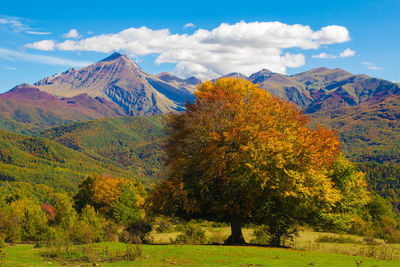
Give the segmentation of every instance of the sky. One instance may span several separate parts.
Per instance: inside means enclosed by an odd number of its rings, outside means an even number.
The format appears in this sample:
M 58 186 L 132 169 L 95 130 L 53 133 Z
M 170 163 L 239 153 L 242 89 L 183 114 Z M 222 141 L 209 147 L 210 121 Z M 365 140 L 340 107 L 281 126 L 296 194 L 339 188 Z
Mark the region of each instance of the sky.
M 15 1 L 3 0 L 0 12 L 0 94 L 22 83 L 33 83 L 47 76 L 64 71 L 72 67 L 79 68 L 99 61 L 115 51 L 126 53 L 145 71 L 154 74 L 164 71 L 169 71 L 180 77 L 195 76 L 204 80 L 209 79 L 232 72 L 241 72 L 248 75 L 264 68 L 277 72 L 290 75 L 318 67 L 340 68 L 356 74 L 364 74 L 396 82 L 400 82 L 400 52 L 400 0 L 292 1 L 287 0 L 273 1 L 208 1 L 117 1 L 74 1 Z

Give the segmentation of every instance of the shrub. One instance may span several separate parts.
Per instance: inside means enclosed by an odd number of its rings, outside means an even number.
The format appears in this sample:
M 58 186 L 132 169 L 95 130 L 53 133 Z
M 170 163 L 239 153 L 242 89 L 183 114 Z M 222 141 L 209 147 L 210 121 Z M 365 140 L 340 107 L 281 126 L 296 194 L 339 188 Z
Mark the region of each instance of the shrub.
M 379 235 L 384 239 L 386 243 L 400 243 L 400 233 L 398 229 L 397 230 L 398 225 L 397 221 L 393 218 L 386 216 L 382 216 L 380 224 L 381 226 Z
M 205 231 L 201 229 L 201 227 L 197 225 L 191 224 L 187 224 L 183 226 L 183 233 L 179 234 L 176 239 L 175 242 L 181 244 L 203 244 L 206 242 L 206 238 Z
M 249 242 L 256 244 L 267 244 L 270 242 L 270 238 L 268 230 L 268 227 L 264 225 L 261 225 L 254 230 L 253 235 L 253 239 Z
M 20 199 L 12 202 L 8 208 L 7 213 L 4 230 L 6 240 L 10 242 L 21 241 L 19 240 L 28 241 L 40 241 L 46 239 L 49 228 L 47 224 L 47 220 L 46 215 L 39 205 L 38 205 L 31 200 L 26 198 L 24 199 Z
M 210 236 L 208 238 L 209 243 L 214 244 L 223 244 L 228 237 L 229 236 L 225 236 L 221 233 L 222 232 L 217 230 L 215 231 L 211 231 Z
M 106 220 L 104 226 L 104 240 L 107 241 L 118 241 L 119 237 L 119 228 L 117 224 L 112 221 L 108 220 Z
M 79 219 L 75 224 L 73 233 L 75 233 L 76 241 L 74 242 L 81 243 L 85 243 L 100 242 L 104 240 L 104 219 L 101 215 L 96 212 L 92 206 L 87 205 L 81 212 Z
M 228 227 L 229 225 L 227 223 L 223 222 L 212 222 L 211 225 L 211 227 L 216 228 Z
M 353 234 L 361 235 L 365 235 L 365 234 L 369 229 L 370 228 L 368 222 L 357 216 L 358 217 L 353 218 L 351 225 L 350 231 L 349 232 Z
M 159 223 L 157 228 L 155 229 L 157 233 L 168 233 L 173 231 L 174 230 L 174 226 L 171 222 L 163 220 Z
M 147 220 L 139 220 L 137 221 L 131 222 L 126 229 L 129 234 L 133 237 L 136 237 L 140 239 L 142 243 L 147 243 L 147 239 L 148 233 L 150 233 L 152 229 L 152 224 Z

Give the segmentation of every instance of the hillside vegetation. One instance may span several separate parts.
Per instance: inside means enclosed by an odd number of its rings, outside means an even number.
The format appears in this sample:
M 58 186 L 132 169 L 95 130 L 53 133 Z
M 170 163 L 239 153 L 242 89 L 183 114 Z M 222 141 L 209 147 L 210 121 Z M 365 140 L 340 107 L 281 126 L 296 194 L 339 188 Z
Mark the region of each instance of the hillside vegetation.
M 27 182 L 33 184 L 42 184 L 50 186 L 54 188 L 58 191 L 65 191 L 69 192 L 76 191 L 78 182 L 93 173 L 108 174 L 118 177 L 133 178 L 132 174 L 117 167 L 94 159 L 87 156 L 82 153 L 66 147 L 48 139 L 37 137 L 32 137 L 0 131 L 0 181 L 21 182 Z
M 165 117 L 161 116 L 147 116 L 143 117 L 129 117 L 105 119 L 85 122 L 79 122 L 60 126 L 46 130 L 40 135 L 53 140 L 65 146 L 79 151 L 92 158 L 103 162 L 107 164 L 111 164 L 135 174 L 142 181 L 148 183 L 156 181 L 161 179 L 163 174 L 163 166 L 162 159 L 164 155 L 162 147 L 165 134 L 164 131 Z

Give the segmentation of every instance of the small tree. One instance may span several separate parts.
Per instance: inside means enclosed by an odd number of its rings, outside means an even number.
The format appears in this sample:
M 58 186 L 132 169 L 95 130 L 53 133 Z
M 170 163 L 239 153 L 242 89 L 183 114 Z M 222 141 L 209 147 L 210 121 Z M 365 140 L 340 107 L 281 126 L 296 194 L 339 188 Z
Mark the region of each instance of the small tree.
M 80 183 L 78 191 L 74 198 L 77 209 L 82 210 L 87 205 L 93 206 L 96 211 L 97 211 L 118 223 L 126 226 L 135 221 L 143 219 L 144 215 L 143 211 L 144 197 L 143 199 L 144 191 L 140 184 L 132 180 L 117 178 L 101 175 L 93 175 L 88 177 Z
M 314 129 L 309 126 L 309 119 L 292 105 L 272 96 L 252 83 L 242 79 L 223 78 L 215 82 L 208 81 L 199 86 L 195 94 L 197 100 L 192 104 L 187 104 L 187 111 L 170 115 L 167 128 L 168 138 L 166 145 L 167 163 L 169 170 L 169 177 L 152 190 L 149 206 L 154 212 L 190 218 L 200 218 L 231 223 L 231 234 L 226 243 L 244 243 L 241 227 L 245 223 L 265 224 L 271 236 L 271 243 L 276 246 L 281 245 L 282 237 L 291 236 L 299 225 L 318 222 L 319 215 L 323 212 L 329 213 L 342 198 L 342 188 L 346 188 L 346 184 L 339 186 L 330 175 L 332 167 L 338 156 L 340 143 L 334 133 L 321 127 Z M 362 175 L 354 178 L 363 180 Z M 358 183 L 364 188 L 366 184 Z

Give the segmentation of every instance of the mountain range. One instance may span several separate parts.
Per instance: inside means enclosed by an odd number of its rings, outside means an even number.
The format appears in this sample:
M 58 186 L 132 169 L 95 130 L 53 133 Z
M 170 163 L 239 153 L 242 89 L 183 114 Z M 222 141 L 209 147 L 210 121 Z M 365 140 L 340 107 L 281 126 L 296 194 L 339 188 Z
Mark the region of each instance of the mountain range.
M 44 117 L 53 115 L 61 121 L 69 121 L 70 107 L 76 110 L 74 117 L 76 121 L 106 117 L 165 114 L 172 111 L 182 111 L 187 101 L 192 101 L 195 88 L 201 81 L 194 77 L 183 79 L 166 72 L 154 75 L 145 72 L 132 60 L 126 55 L 119 53 L 114 53 L 108 57 L 98 62 L 78 70 L 73 68 L 65 72 L 44 78 L 33 85 L 23 84 L 0 96 L 4 103 L 0 107 L 6 106 L 10 108 L 2 108 L 1 112 L 9 114 L 6 118 L 18 122 L 28 113 L 38 113 Z M 322 67 L 297 74 L 288 76 L 263 69 L 249 76 L 239 73 L 231 73 L 221 77 L 243 78 L 255 83 L 272 94 L 294 103 L 309 114 L 349 106 L 354 106 L 370 100 L 379 99 L 400 94 L 400 85 L 385 80 L 362 75 L 356 75 L 340 69 L 330 69 Z M 65 110 L 64 116 L 58 115 L 51 105 L 60 106 L 60 110 Z M 34 106 L 44 106 L 39 110 L 26 107 L 34 103 Z M 38 102 L 45 100 L 46 106 Z M 49 114 L 54 110 L 54 114 Z
M 41 90 L 49 93 L 58 97 L 72 97 L 85 94 L 92 97 L 97 97 L 104 98 L 114 103 L 120 107 L 126 115 L 151 115 L 167 113 L 171 111 L 176 111 L 183 110 L 186 101 L 193 98 L 193 93 L 197 84 L 201 82 L 195 78 L 183 79 L 164 73 L 157 75 L 152 75 L 143 71 L 136 63 L 124 54 L 115 53 L 96 63 L 78 70 L 73 68 L 63 73 L 47 77 L 34 84 Z
M 182 111 L 187 101 L 193 101 L 195 88 L 201 81 L 194 77 L 184 79 L 167 72 L 154 75 L 145 72 L 125 54 L 115 53 L 100 61 L 80 69 L 70 69 L 65 72 L 44 78 L 33 85 L 22 84 L 0 95 L 0 129 L 25 135 L 11 138 L 24 139 L 28 134 L 34 144 L 47 140 L 58 143 L 67 149 L 64 154 L 72 154 L 71 149 L 89 161 L 91 166 L 100 166 L 103 171 L 114 174 L 113 168 L 121 171 L 122 175 L 135 177 L 148 184 L 162 178 L 162 144 L 164 137 L 163 126 L 166 119 L 161 115 L 173 111 Z M 343 153 L 358 163 L 374 162 L 381 165 L 387 170 L 400 163 L 400 88 L 398 84 L 378 78 L 353 74 L 341 69 L 330 69 L 322 67 L 289 76 L 264 69 L 248 76 L 241 73 L 231 73 L 221 77 L 243 78 L 255 83 L 272 94 L 291 102 L 311 117 L 312 124 L 320 124 L 339 131 L 343 144 Z M 22 171 L 5 173 L 0 170 L 0 179 L 17 179 Z M 0 162 L 9 169 L 18 170 L 22 165 L 15 166 L 4 158 L 0 158 Z M 2 136 L 4 144 L 8 143 L 11 135 L 4 132 Z M 16 147 L 13 151 L 24 150 L 18 154 L 26 155 L 25 147 Z M 37 157 L 36 153 L 31 151 L 31 157 Z M 4 150 L 7 154 L 8 148 L 4 145 Z M 70 156 L 65 162 L 72 161 Z M 23 173 L 32 173 L 29 169 Z M 34 179 L 28 175 L 27 180 Z

